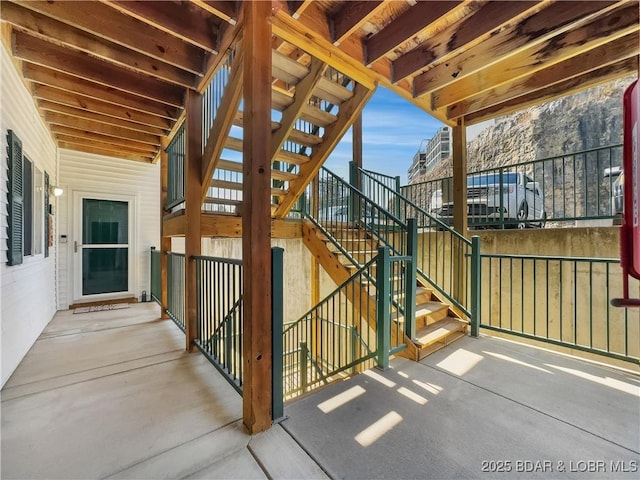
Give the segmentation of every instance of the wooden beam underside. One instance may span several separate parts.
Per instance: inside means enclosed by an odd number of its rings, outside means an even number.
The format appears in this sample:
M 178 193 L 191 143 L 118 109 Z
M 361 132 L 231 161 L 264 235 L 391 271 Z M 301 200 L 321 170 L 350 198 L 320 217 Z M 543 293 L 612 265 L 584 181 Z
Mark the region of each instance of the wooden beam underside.
M 241 217 L 231 215 L 207 213 L 203 212 L 201 215 L 201 234 L 203 238 L 242 238 L 242 221 Z M 271 221 L 271 237 L 275 239 L 293 239 L 302 237 L 301 221 L 294 219 L 277 219 L 273 218 Z M 167 216 L 163 221 L 164 229 L 164 234 L 167 236 L 184 237 L 186 230 L 186 218 L 183 212 L 176 215 Z

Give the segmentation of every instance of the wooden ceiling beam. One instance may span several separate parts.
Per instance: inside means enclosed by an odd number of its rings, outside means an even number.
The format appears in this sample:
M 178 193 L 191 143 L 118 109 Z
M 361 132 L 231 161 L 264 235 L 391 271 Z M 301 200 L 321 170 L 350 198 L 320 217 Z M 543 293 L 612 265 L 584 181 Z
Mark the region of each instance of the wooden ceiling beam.
M 241 38 L 242 30 L 242 18 L 241 15 L 237 22 L 228 26 L 224 29 L 220 39 L 219 52 L 217 55 L 209 55 L 207 58 L 207 63 L 204 68 L 204 74 L 199 80 L 195 88 L 199 93 L 203 93 L 210 83 L 213 77 L 222 63 L 226 60 L 228 55 L 235 47 Z
M 100 122 L 75 117 L 54 112 L 46 112 L 44 116 L 46 122 L 57 125 L 66 126 L 80 130 L 97 133 L 129 140 L 134 140 L 140 142 L 158 146 L 160 145 L 160 136 L 157 136 L 145 133 L 132 131 L 128 129 L 105 124 Z
M 432 36 L 419 47 L 404 54 L 392 61 L 392 79 L 394 83 L 414 74 L 424 68 L 435 63 L 440 63 L 457 54 L 464 48 L 487 38 L 492 31 L 507 23 L 512 24 L 514 20 L 529 12 L 534 8 L 539 9 L 544 6 L 546 2 L 528 1 L 492 1 L 483 5 L 479 2 L 479 7 L 473 14 L 462 17 L 459 21 Z
M 153 152 L 158 146 L 114 136 L 96 133 L 82 128 L 77 128 L 61 125 L 53 124 L 49 126 L 51 131 L 56 136 L 60 136 L 90 141 L 94 141 L 102 143 L 109 144 L 136 151 L 149 152 Z
M 125 151 L 140 155 L 150 156 L 150 157 L 154 156 L 158 149 L 152 145 L 142 144 L 145 148 L 135 148 L 125 145 L 120 145 L 110 141 L 106 142 L 96 140 L 95 135 L 91 135 L 91 138 L 87 138 L 79 136 L 66 135 L 62 134 L 55 134 L 55 138 L 60 141 L 79 145 L 94 146 L 99 148 Z
M 205 51 L 195 46 L 187 43 L 176 37 L 120 12 L 104 4 L 93 1 L 30 1 L 21 3 L 25 7 L 90 33 L 104 39 L 121 45 L 193 73 L 200 74 L 204 63 Z
M 487 67 L 477 74 L 465 77 L 432 93 L 432 108 L 440 109 L 501 85 L 531 74 L 565 60 L 606 44 L 640 29 L 638 4 L 623 9 L 619 9 L 597 18 L 592 22 L 519 52 Z
M 380 31 L 363 41 L 365 52 L 365 64 L 370 65 L 420 32 L 444 15 L 463 2 L 457 1 L 418 2 Z
M 161 1 L 125 1 L 118 0 L 103 2 L 123 13 L 131 16 L 195 46 L 212 53 L 218 53 L 220 32 L 219 19 L 212 17 L 210 13 L 188 2 L 181 3 Z
M 239 15 L 238 2 L 236 1 L 223 1 L 201 0 L 192 0 L 192 3 L 209 12 L 232 25 L 236 25 Z
M 606 66 L 577 77 L 555 84 L 547 88 L 530 93 L 470 114 L 465 117 L 465 123 L 469 125 L 512 113 L 529 107 L 550 101 L 630 75 L 637 75 L 639 66 L 638 61 L 638 55 L 614 64 Z
M 85 52 L 91 55 L 130 70 L 150 75 L 177 85 L 189 87 L 194 84 L 196 75 L 119 45 L 105 40 L 56 20 L 23 7 L 19 5 L 7 2 L 3 5 L 1 13 L 3 19 L 18 29 L 32 35 L 65 47 Z
M 332 41 L 334 45 L 338 45 L 347 37 L 348 37 L 358 30 L 366 21 L 381 10 L 388 1 L 376 0 L 367 0 L 365 1 L 357 1 L 345 2 L 338 12 L 334 14 L 328 19 L 330 27 Z
M 591 50 L 581 55 L 573 57 L 530 75 L 487 91 L 482 94 L 447 107 L 447 117 L 452 119 L 464 116 L 513 99 L 583 75 L 608 65 L 615 64 L 629 58 L 640 54 L 640 37 L 637 32 Z
M 86 53 L 70 50 L 54 45 L 43 40 L 26 34 L 22 32 L 15 32 L 14 39 L 14 55 L 27 62 L 37 64 L 129 93 L 176 107 L 181 107 L 183 103 L 184 89 L 154 79 L 136 74 L 92 57 Z
M 129 121 L 162 129 L 168 131 L 171 127 L 171 123 L 168 119 L 161 117 L 144 113 L 133 109 L 115 105 L 88 97 L 45 85 L 33 84 L 31 89 L 34 98 L 44 100 L 101 114 Z
M 89 120 L 123 128 L 136 132 L 141 132 L 159 136 L 165 136 L 169 130 L 145 125 L 101 114 L 96 112 L 64 105 L 46 100 L 39 100 L 38 105 L 42 111 L 54 112 L 75 117 L 82 119 Z
M 137 161 L 141 162 L 152 163 L 153 157 L 117 150 L 113 150 L 72 143 L 62 141 L 58 141 L 58 145 L 60 148 L 78 151 L 88 153 L 112 157 L 121 159 Z
M 294 19 L 298 19 L 305 11 L 311 4 L 313 0 L 288 0 L 287 3 L 289 7 L 289 12 Z
M 23 67 L 23 74 L 24 78 L 34 83 L 49 86 L 75 94 L 109 103 L 114 105 L 171 120 L 175 120 L 179 117 L 182 110 L 165 104 L 154 102 L 136 95 L 125 93 L 115 89 L 41 66 L 34 64 L 25 63 Z
M 486 40 L 470 48 L 446 62 L 441 63 L 414 78 L 413 87 L 413 92 L 416 97 L 424 96 L 436 90 L 485 68 L 494 63 L 517 53 L 524 49 L 529 48 L 546 41 L 588 22 L 619 5 L 619 2 L 605 1 L 582 2 L 560 1 L 554 3 L 535 14 L 519 21 L 500 31 Z

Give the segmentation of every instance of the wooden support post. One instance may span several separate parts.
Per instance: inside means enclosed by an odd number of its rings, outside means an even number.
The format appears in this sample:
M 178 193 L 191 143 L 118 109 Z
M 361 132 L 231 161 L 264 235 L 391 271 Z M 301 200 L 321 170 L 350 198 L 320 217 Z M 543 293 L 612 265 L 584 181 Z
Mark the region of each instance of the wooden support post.
M 243 387 L 243 422 L 252 435 L 270 428 L 272 419 L 272 351 L 271 296 L 270 288 L 265 288 L 264 281 L 271 278 L 271 203 L 270 199 L 271 105 L 271 2 L 243 2 L 245 25 L 243 40 L 244 61 L 244 74 L 243 197 L 243 278 L 244 324 L 243 347 L 244 376 Z
M 195 263 L 190 257 L 201 254 L 201 193 L 202 189 L 201 176 L 202 152 L 202 102 L 201 95 L 192 90 L 188 90 L 186 100 L 186 121 L 185 128 L 186 140 L 185 177 L 185 210 L 186 224 L 185 247 L 185 287 L 186 319 L 185 325 L 186 335 L 186 348 L 189 352 L 193 351 L 195 340 L 197 336 L 197 303 L 196 295 L 197 283 Z
M 161 291 L 160 295 L 161 313 L 161 318 L 169 318 L 166 312 L 168 304 L 168 277 L 167 252 L 171 250 L 171 238 L 164 235 L 164 219 L 165 207 L 168 194 L 168 157 L 166 151 L 168 144 L 168 140 L 166 136 L 161 139 L 160 166 L 161 170 L 160 181 L 160 236 L 161 240 L 160 247 L 160 273 Z
M 453 167 L 453 202 L 454 208 L 453 217 L 453 227 L 457 232 L 466 237 L 468 233 L 467 202 L 467 167 L 466 144 L 466 127 L 463 119 L 459 119 L 456 126 L 453 129 L 453 151 L 452 155 Z

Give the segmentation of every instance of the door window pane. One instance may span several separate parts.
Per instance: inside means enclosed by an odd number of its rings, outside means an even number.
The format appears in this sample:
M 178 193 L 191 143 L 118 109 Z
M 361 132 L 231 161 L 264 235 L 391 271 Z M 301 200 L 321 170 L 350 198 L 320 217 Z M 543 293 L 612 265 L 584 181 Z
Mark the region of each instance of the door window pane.
M 106 293 L 124 292 L 128 290 L 128 248 L 90 248 L 84 247 L 82 254 L 83 258 L 82 267 L 83 272 L 82 285 L 83 295 L 88 295 Z
M 83 199 L 83 237 L 82 241 L 84 245 L 99 244 L 128 244 L 128 202 L 91 199 Z

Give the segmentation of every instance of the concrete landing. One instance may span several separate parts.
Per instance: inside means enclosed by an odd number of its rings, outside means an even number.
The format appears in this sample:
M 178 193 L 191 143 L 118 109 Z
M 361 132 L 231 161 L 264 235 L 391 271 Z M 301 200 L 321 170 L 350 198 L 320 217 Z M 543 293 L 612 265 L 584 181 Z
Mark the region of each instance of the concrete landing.
M 638 478 L 640 470 L 640 379 L 637 375 L 587 363 L 577 359 L 490 337 L 475 339 L 467 337 L 418 363 L 396 357 L 387 371 L 373 370 L 332 385 L 287 406 L 285 412 L 289 417 L 282 425 L 323 467 L 332 478 L 366 479 L 461 478 Z
M 181 478 L 327 478 L 322 471 L 281 427 L 276 426 L 269 433 L 268 449 L 260 436 L 250 437 L 241 423 L 242 401 L 239 395 L 200 353 L 184 353 L 184 334 L 169 320 L 159 320 L 159 308 L 153 303 L 133 305 L 127 309 L 73 315 L 71 311 L 58 312 L 1 392 L 1 478 L 61 479 L 128 478 L 134 479 Z M 274 464 L 274 452 L 289 459 L 288 463 Z

